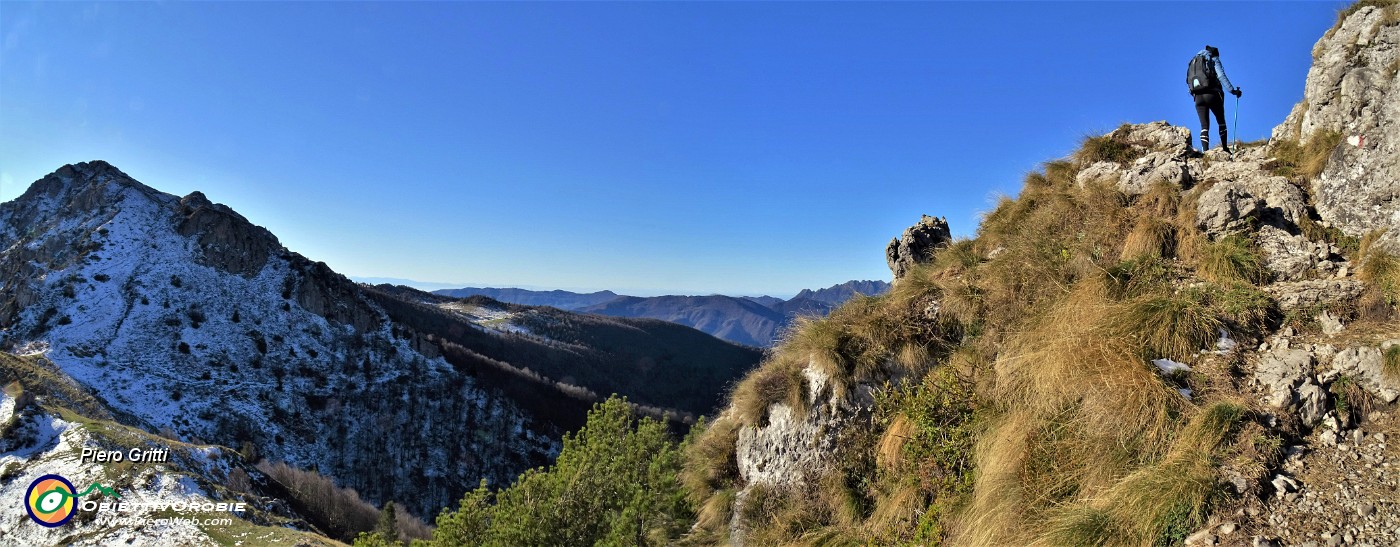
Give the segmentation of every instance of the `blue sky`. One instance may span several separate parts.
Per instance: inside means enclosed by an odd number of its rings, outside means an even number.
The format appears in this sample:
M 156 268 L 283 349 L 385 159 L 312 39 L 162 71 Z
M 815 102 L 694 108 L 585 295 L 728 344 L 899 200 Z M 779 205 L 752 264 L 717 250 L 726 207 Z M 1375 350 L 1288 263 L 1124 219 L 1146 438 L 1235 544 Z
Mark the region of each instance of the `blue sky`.
M 1017 193 L 1023 174 L 1074 149 L 1082 137 L 1134 121 L 1197 125 L 1182 73 L 1190 56 L 1208 42 L 1220 48 L 1228 76 L 1244 90 L 1237 131 L 1244 140 L 1263 139 L 1301 97 L 1312 48 L 1345 2 L 1255 3 L 996 3 L 480 3 L 430 2 L 28 3 L 0 1 L 0 200 L 14 199 L 33 181 L 67 163 L 103 158 L 149 186 L 181 196 L 197 189 L 277 234 L 284 245 L 345 274 L 478 285 L 663 293 L 791 294 L 852 279 L 888 279 L 883 246 L 923 214 L 948 217 L 955 234 L 970 235 L 997 195 Z

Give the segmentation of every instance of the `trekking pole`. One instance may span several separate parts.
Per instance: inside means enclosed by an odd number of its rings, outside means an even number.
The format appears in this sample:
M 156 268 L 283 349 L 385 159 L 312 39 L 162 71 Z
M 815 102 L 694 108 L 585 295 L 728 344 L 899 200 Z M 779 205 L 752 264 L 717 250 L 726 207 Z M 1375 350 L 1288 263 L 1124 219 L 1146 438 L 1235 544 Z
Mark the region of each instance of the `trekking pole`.
M 1240 98 L 1238 95 L 1236 98 L 1236 108 L 1234 112 L 1234 121 L 1232 131 L 1236 137 L 1236 144 L 1234 149 L 1238 151 L 1240 141 L 1239 137 L 1238 128 L 1238 118 L 1239 102 Z

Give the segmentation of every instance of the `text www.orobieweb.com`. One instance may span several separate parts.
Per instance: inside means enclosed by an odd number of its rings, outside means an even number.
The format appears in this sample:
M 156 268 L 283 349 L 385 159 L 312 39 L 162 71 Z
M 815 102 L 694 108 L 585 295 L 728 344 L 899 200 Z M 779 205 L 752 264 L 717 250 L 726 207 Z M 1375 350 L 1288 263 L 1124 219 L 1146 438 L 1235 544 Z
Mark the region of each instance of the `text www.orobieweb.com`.
M 164 525 L 175 524 L 188 524 L 196 526 L 230 526 L 233 522 L 232 518 L 223 517 L 219 518 L 162 517 L 158 518 L 150 517 L 104 517 L 95 519 L 95 523 L 100 526 L 111 526 L 115 527 Z

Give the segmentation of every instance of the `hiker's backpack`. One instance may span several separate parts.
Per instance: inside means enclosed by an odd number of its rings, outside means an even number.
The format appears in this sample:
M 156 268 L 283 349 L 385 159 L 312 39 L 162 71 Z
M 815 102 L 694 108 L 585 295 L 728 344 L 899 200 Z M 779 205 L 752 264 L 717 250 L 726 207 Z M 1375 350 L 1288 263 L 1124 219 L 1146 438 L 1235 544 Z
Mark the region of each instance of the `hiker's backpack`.
M 1219 87 L 1214 69 L 1214 64 L 1207 55 L 1201 54 L 1193 57 L 1189 63 L 1186 80 L 1191 93 L 1198 93 Z

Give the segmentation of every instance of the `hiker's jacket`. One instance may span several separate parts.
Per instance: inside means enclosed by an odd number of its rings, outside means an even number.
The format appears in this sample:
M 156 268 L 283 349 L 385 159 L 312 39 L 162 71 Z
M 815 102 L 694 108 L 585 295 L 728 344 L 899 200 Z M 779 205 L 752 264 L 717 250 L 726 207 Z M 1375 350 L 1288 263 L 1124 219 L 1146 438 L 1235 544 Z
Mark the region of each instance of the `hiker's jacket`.
M 1217 85 L 1216 89 L 1219 89 L 1223 85 L 1224 90 L 1233 93 L 1237 89 L 1231 83 L 1225 73 L 1222 62 L 1218 56 L 1212 57 L 1207 50 L 1203 49 L 1196 54 L 1199 56 L 1205 56 L 1213 63 L 1213 67 L 1216 77 Z M 1223 93 L 1216 93 L 1223 96 Z

